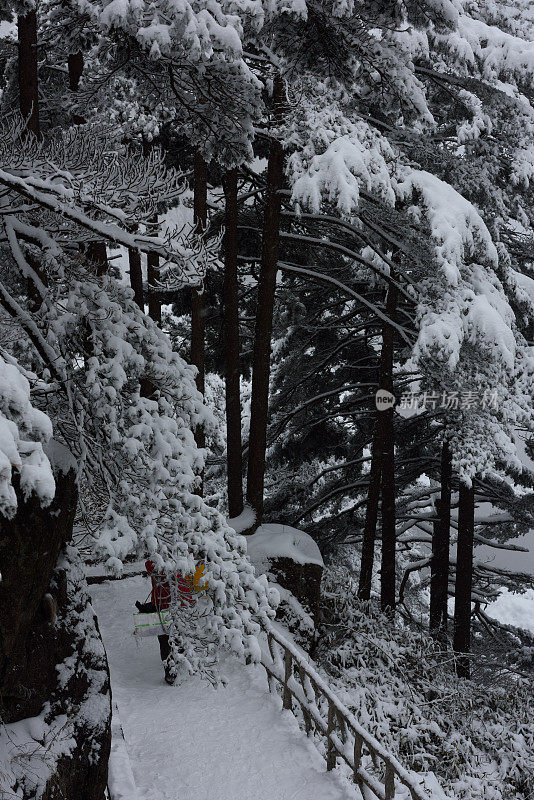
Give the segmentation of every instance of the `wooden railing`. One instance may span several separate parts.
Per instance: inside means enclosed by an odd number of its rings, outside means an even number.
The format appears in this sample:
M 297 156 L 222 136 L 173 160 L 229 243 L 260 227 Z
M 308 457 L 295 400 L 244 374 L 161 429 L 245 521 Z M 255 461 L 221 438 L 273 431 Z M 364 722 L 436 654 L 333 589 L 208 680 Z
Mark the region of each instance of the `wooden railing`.
M 378 741 L 361 726 L 354 716 L 336 696 L 311 663 L 292 643 L 270 626 L 267 632 L 268 653 L 263 650 L 261 662 L 266 671 L 270 690 L 276 691 L 277 683 L 281 687 L 283 708 L 291 710 L 303 725 L 308 736 L 314 731 L 326 740 L 326 763 L 328 771 L 334 769 L 339 757 L 350 767 L 355 781 L 361 789 L 365 785 L 381 800 L 394 800 L 396 780 L 407 787 L 413 800 L 429 800 L 414 774 L 405 769 L 396 758 L 387 752 Z

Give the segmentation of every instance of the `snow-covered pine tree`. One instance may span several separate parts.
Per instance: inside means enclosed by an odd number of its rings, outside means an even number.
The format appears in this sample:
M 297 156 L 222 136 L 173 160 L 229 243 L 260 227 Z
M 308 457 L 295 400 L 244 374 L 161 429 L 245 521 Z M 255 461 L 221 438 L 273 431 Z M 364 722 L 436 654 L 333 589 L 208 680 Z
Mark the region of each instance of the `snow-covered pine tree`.
M 350 181 L 358 183 L 358 170 L 363 170 L 358 161 L 353 166 L 348 162 L 346 154 L 348 150 L 342 147 L 342 140 L 339 134 L 332 144 L 331 151 L 318 154 L 312 153 L 313 159 L 306 155 L 305 169 L 301 169 L 297 155 L 293 158 L 293 162 L 297 168 L 295 175 L 295 187 L 294 194 L 297 199 L 304 199 L 309 206 L 317 208 L 321 191 L 327 196 L 329 202 L 336 201 L 340 209 L 346 213 L 351 209 L 355 209 L 359 200 L 359 191 L 352 186 Z M 434 189 L 430 188 L 436 176 L 429 178 L 421 172 L 413 171 L 413 177 L 420 190 L 411 193 L 410 199 L 413 204 L 414 215 L 421 206 L 425 214 L 425 203 L 432 206 L 431 214 L 435 214 L 435 239 L 438 243 L 438 247 L 446 248 L 445 240 L 451 247 L 455 236 L 463 251 L 457 254 L 462 258 L 464 248 L 470 244 L 455 223 L 450 224 L 447 231 L 446 210 L 454 206 L 458 209 L 459 204 L 458 195 L 445 197 L 447 192 L 446 184 L 434 184 Z M 508 419 L 513 426 L 524 413 L 528 414 L 528 409 L 525 404 L 525 400 L 528 395 L 521 386 L 522 380 L 529 380 L 528 358 L 524 350 L 524 341 L 519 330 L 511 331 L 511 337 L 518 341 L 518 363 L 523 363 L 519 368 L 522 378 L 510 380 L 501 380 L 502 384 L 506 385 L 506 391 L 509 403 L 514 395 L 522 410 L 518 412 L 518 408 L 508 408 Z M 425 56 L 430 61 L 433 56 L 443 59 L 443 52 L 444 42 L 455 42 L 454 37 L 444 32 L 438 33 L 435 27 L 431 26 L 425 34 L 425 39 L 429 46 L 425 54 L 420 49 L 421 37 L 418 41 L 418 53 L 421 59 Z M 483 112 L 474 110 L 481 107 L 476 105 L 470 93 L 465 93 L 471 100 L 472 123 L 466 122 L 457 125 L 456 136 L 460 138 L 461 145 L 470 139 L 477 139 L 484 124 Z M 392 190 L 393 195 L 397 198 L 394 203 L 402 202 L 408 198 L 403 198 L 402 179 L 398 180 L 402 173 L 403 167 L 398 173 L 399 163 L 391 172 L 391 157 L 390 166 L 386 162 L 385 179 L 385 187 Z M 438 171 L 441 158 L 448 157 L 451 161 L 453 148 L 458 139 L 451 139 L 450 151 L 447 145 L 439 144 L 432 148 L 433 172 Z M 465 443 L 460 446 L 460 441 L 466 433 L 466 429 L 456 427 L 457 434 L 457 453 L 461 449 L 467 460 L 470 458 L 469 451 L 474 455 L 476 450 L 479 456 L 481 443 L 479 439 L 476 447 L 465 449 Z M 389 131 L 393 132 L 392 124 L 398 123 L 393 112 L 389 114 L 389 120 L 380 126 L 382 130 L 382 139 L 386 142 L 390 135 Z M 464 14 L 456 15 L 455 25 L 459 25 L 460 35 L 464 35 L 468 27 L 469 20 Z M 473 225 L 476 229 L 477 225 L 471 209 L 465 207 L 464 213 L 466 221 L 466 231 Z M 448 69 L 456 68 L 461 75 L 466 66 L 453 59 L 451 51 L 449 51 Z M 427 371 L 441 377 L 439 364 L 441 359 L 435 359 L 427 365 Z M 516 53 L 520 52 L 521 47 L 525 48 L 526 44 L 517 38 L 506 39 L 508 46 L 515 48 Z M 521 75 L 521 80 L 529 80 L 528 63 L 522 73 L 518 61 L 514 64 L 515 76 Z M 520 145 L 519 152 L 514 153 L 514 159 L 518 162 L 524 163 L 524 156 L 518 155 L 525 152 L 525 138 L 523 134 L 523 141 Z M 490 432 L 486 429 L 485 440 L 489 442 L 502 441 L 494 429 Z M 432 102 L 437 98 L 432 92 L 424 90 L 426 107 L 432 109 Z M 409 32 L 404 44 L 411 42 L 414 46 L 413 55 L 416 51 L 415 43 L 417 39 L 414 35 L 414 26 Z M 473 386 L 473 379 L 478 379 L 472 372 L 474 364 L 473 359 L 467 359 L 465 364 L 470 364 L 469 384 Z M 476 58 L 472 58 L 471 66 L 482 70 L 487 69 L 487 62 L 478 65 Z M 407 155 L 413 145 L 413 131 L 410 139 L 408 135 L 409 127 L 406 134 Z M 478 283 L 479 302 L 485 303 L 483 296 L 490 296 L 487 291 L 481 292 L 480 283 Z M 436 313 L 435 319 L 444 324 L 443 308 Z M 423 283 L 421 287 L 423 296 L 429 297 L 429 287 Z M 390 185 L 387 176 L 389 171 L 390 175 L 397 171 L 397 177 Z M 418 75 L 427 74 L 422 66 L 413 68 Z M 337 149 L 341 161 L 335 162 L 330 162 Z M 473 22 L 474 29 L 487 30 L 481 23 Z M 398 45 L 401 46 L 402 34 L 395 34 L 395 39 Z M 481 388 L 481 392 L 486 391 L 486 396 L 489 396 L 489 387 L 487 383 Z M 465 165 L 467 160 L 460 155 L 456 162 Z M 478 235 L 479 240 L 483 243 L 485 234 L 480 229 Z M 439 292 L 440 296 L 446 298 L 449 294 L 441 288 Z M 487 308 L 483 316 L 489 319 L 492 313 Z M 372 180 L 376 181 L 377 172 L 376 166 L 372 174 Z M 500 33 L 495 29 L 490 31 L 494 38 Z M 361 172 L 367 182 L 369 187 L 369 175 Z M 488 270 L 495 269 L 497 261 L 494 261 L 492 267 L 488 266 Z M 495 64 L 494 73 L 499 74 L 498 69 L 499 65 Z M 348 168 L 346 173 L 340 168 L 341 164 Z M 477 425 L 485 425 L 478 416 Z M 406 173 L 412 174 L 413 167 L 409 167 Z M 433 121 L 430 125 L 436 124 L 436 118 L 431 114 Z M 504 330 L 501 330 L 500 340 L 504 337 Z M 318 125 L 317 130 L 323 130 L 324 126 Z M 487 324 L 486 326 L 486 334 L 490 333 Z M 438 252 L 438 256 L 443 254 L 443 249 Z M 332 163 L 336 163 L 336 169 L 332 168 Z M 441 49 L 436 52 L 437 43 Z M 467 384 L 467 379 L 463 388 L 466 390 Z M 403 147 L 401 142 L 400 150 L 402 153 Z M 491 215 L 493 210 L 487 209 Z M 509 436 L 512 428 L 508 428 Z M 427 193 L 427 199 L 425 202 L 425 193 Z M 474 170 L 473 175 L 479 174 Z M 493 443 L 489 447 L 496 447 Z M 524 277 L 521 283 L 525 284 Z M 494 57 L 496 51 L 492 50 Z M 429 142 L 433 141 L 432 135 Z M 499 69 L 505 69 L 504 65 Z M 512 453 L 513 447 L 509 447 Z M 469 267 L 466 272 L 469 274 Z
M 194 572 L 195 557 L 204 559 L 211 592 L 207 601 L 209 662 L 216 658 L 218 647 L 228 641 L 238 652 L 257 658 L 257 621 L 269 617 L 274 597 L 246 560 L 244 546 L 218 513 L 208 508 L 194 493 L 203 461 L 195 446 L 192 430 L 206 415 L 194 383 L 194 373 L 170 347 L 167 337 L 139 308 L 112 268 L 98 278 L 80 253 L 79 244 L 96 236 L 111 243 L 158 254 L 175 281 L 200 282 L 211 255 L 193 232 L 177 232 L 165 238 L 128 231 L 151 217 L 162 195 L 178 197 L 182 190 L 180 175 L 168 173 L 157 150 L 143 161 L 122 152 L 118 142 L 110 149 L 110 131 L 79 127 L 51 141 L 37 142 L 13 124 L 3 129 L 0 137 L 4 266 L 0 294 L 4 313 L 11 316 L 14 336 L 6 345 L 35 383 L 33 395 L 52 419 L 54 437 L 67 446 L 77 459 L 82 509 L 97 533 L 97 547 L 109 567 L 120 570 L 121 560 L 131 553 L 148 553 L 162 570 Z M 189 666 L 203 670 L 195 648 L 198 630 L 192 625 L 183 644 Z M 29 304 L 25 281 L 32 281 L 40 303 Z M 150 398 L 141 395 L 141 381 L 148 380 L 154 389 Z M 31 266 L 34 260 L 41 265 L 41 276 Z
M 458 5 L 438 6 L 424 21 L 413 6 L 403 9 L 396 7 L 408 28 L 383 35 L 403 66 L 404 78 L 411 69 L 410 92 L 398 90 L 385 115 L 377 114 L 391 85 L 375 75 L 379 98 L 369 81 L 367 99 L 347 104 L 335 94 L 331 84 L 323 87 L 315 80 L 306 85 L 299 68 L 303 100 L 298 108 L 302 116 L 288 117 L 289 174 L 294 200 L 317 214 L 321 207 L 342 215 L 365 230 L 371 221 L 357 211 L 363 194 L 374 192 L 375 196 L 412 214 L 413 225 L 432 243 L 434 253 L 422 252 L 432 273 L 409 270 L 402 275 L 418 282 L 417 302 L 420 337 L 409 366 L 422 371 L 427 391 L 466 393 L 476 381 L 482 398 L 490 398 L 489 364 L 481 374 L 479 366 L 498 344 L 497 339 L 514 343 L 515 373 L 504 378 L 501 367 L 508 361 L 502 350 L 491 357 L 508 400 L 495 415 L 488 405 L 479 412 L 454 415 L 455 450 L 464 460 L 454 464 L 463 476 L 467 470 L 522 469 L 514 457 L 513 426 L 532 426 L 528 397 L 532 394 L 528 346 L 522 333 L 531 325 L 529 307 L 530 279 L 525 275 L 517 245 L 529 230 L 527 203 L 515 199 L 521 182 L 528 196 L 528 151 L 529 111 L 518 92 L 531 82 L 525 38 L 487 25 L 472 8 L 468 13 Z M 441 354 L 426 352 L 426 364 L 421 351 L 431 320 L 444 320 L 449 336 L 456 332 L 450 317 L 443 317 L 443 307 L 426 316 L 425 305 L 456 294 L 456 288 L 429 288 L 447 265 L 447 254 L 460 269 L 464 283 L 457 295 L 473 293 L 478 309 L 474 319 L 465 305 L 468 324 L 460 335 L 463 377 L 452 375 L 449 385 Z M 512 181 L 506 175 L 493 198 L 479 181 L 481 163 L 493 147 L 496 158 L 505 146 L 511 160 L 500 160 L 500 170 L 513 164 Z M 522 121 L 519 133 L 498 135 L 492 119 L 503 121 L 502 108 L 511 106 Z M 443 102 L 444 86 L 462 86 L 458 98 L 452 97 L 455 113 Z M 380 244 L 394 244 L 386 228 L 372 230 Z M 500 327 L 495 310 L 504 323 L 498 337 L 491 334 L 490 318 Z M 498 242 L 499 262 L 491 257 L 489 239 Z M 446 208 L 459 210 L 456 221 L 447 220 Z M 471 267 L 472 258 L 482 260 L 481 273 Z M 506 240 L 514 243 L 511 248 L 500 238 L 505 219 Z M 299 56 L 305 64 L 309 50 L 301 49 Z M 513 80 L 506 88 L 500 80 L 512 75 Z M 416 85 L 416 102 L 407 100 Z M 450 183 L 464 194 L 450 193 Z M 417 147 L 420 163 L 412 163 Z M 457 41 L 465 42 L 463 55 Z M 454 270 L 445 279 L 453 282 Z M 333 115 L 333 99 L 339 101 Z M 472 76 L 483 76 L 484 84 Z M 399 81 L 405 90 L 408 81 Z M 399 68 L 391 73 L 398 78 Z
M 297 152 L 290 166 L 291 173 L 298 169 L 298 148 L 316 135 L 320 141 L 326 130 L 337 140 L 343 125 L 350 127 L 350 118 L 359 113 L 346 98 L 366 96 L 366 104 L 379 85 L 380 93 L 391 101 L 398 114 L 415 112 L 428 120 L 430 116 L 413 70 L 413 65 L 401 47 L 392 48 L 388 31 L 403 18 L 403 4 L 361 4 L 356 10 L 352 4 L 324 3 L 309 3 L 301 9 L 301 14 L 272 16 L 257 38 L 251 37 L 250 48 L 261 52 L 260 67 L 268 71 L 271 66 L 274 109 L 281 104 L 279 96 L 305 96 L 304 103 L 299 104 L 297 113 L 280 113 L 275 121 L 279 130 L 270 130 L 271 141 L 267 179 L 267 198 L 263 235 L 251 405 L 251 429 L 246 498 L 256 511 L 257 524 L 262 521 L 269 376 L 269 363 L 275 279 L 273 262 L 278 252 L 279 206 L 278 196 L 282 185 L 283 147 Z M 426 3 L 428 14 L 425 24 L 449 25 L 455 18 L 454 5 L 440 2 L 438 14 L 433 3 Z M 350 165 L 343 170 L 343 152 L 337 160 L 324 165 L 330 173 L 323 187 L 316 186 L 316 194 L 328 186 L 335 195 L 334 184 L 349 175 Z M 320 114 L 329 114 L 333 102 L 335 123 L 326 129 Z M 261 37 L 267 32 L 269 36 L 268 58 Z M 317 164 L 311 171 L 321 172 Z M 336 41 L 335 49 L 328 44 Z

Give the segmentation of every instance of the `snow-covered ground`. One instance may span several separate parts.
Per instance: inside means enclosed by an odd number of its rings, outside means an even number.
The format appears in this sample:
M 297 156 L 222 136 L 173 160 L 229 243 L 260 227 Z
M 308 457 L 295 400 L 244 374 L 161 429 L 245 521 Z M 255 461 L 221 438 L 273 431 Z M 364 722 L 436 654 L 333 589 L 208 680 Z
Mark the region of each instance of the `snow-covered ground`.
M 269 694 L 263 668 L 245 667 L 229 656 L 224 660 L 223 671 L 229 685 L 216 689 L 196 679 L 187 679 L 181 686 L 171 687 L 164 683 L 157 638 L 137 639 L 132 635 L 134 600 L 145 600 L 149 587 L 145 578 L 138 576 L 90 587 L 110 665 L 113 697 L 119 711 L 138 796 L 133 796 L 131 786 L 123 792 L 124 800 L 295 800 L 354 800 L 360 795 L 339 774 L 326 772 L 324 760 L 302 733 L 290 712 L 281 712 L 278 700 Z M 129 779 L 124 766 L 124 752 L 118 753 L 114 785 L 116 792 L 122 774 L 126 788 Z

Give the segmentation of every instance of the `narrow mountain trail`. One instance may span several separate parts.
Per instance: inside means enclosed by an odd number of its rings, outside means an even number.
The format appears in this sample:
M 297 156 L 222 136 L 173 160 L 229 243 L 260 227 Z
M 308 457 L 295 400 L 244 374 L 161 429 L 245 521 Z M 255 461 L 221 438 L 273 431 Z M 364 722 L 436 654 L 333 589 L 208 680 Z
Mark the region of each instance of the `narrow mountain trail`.
M 230 656 L 225 656 L 222 668 L 228 685 L 216 689 L 196 678 L 187 678 L 180 686 L 170 687 L 164 682 L 157 638 L 136 639 L 132 633 L 135 600 L 144 600 L 148 590 L 147 580 L 138 576 L 90 587 L 110 665 L 113 698 L 118 707 L 130 763 L 137 788 L 137 798 L 132 797 L 132 789 L 124 790 L 124 800 L 245 800 L 355 800 L 362 796 L 339 775 L 326 772 L 324 761 L 301 730 L 290 712 L 281 712 L 278 700 L 269 694 L 262 667 L 246 667 Z M 122 779 L 115 774 L 115 787 Z

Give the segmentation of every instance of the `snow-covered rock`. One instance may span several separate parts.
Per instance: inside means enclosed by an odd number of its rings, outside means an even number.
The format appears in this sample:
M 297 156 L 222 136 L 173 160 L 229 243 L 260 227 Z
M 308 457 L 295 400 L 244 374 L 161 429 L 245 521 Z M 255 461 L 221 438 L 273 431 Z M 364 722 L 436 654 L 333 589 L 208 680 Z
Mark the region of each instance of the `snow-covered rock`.
M 50 463 L 43 450 L 43 445 L 52 437 L 52 424 L 49 418 L 40 410 L 32 405 L 30 397 L 30 383 L 15 363 L 10 363 L 0 356 L 0 514 L 10 519 L 15 515 L 17 508 L 16 490 L 12 482 L 13 472 L 18 472 L 21 493 L 26 500 L 34 492 L 44 507 L 51 503 L 55 492 L 55 482 Z
M 268 573 L 276 582 L 280 588 L 281 602 L 277 617 L 295 633 L 299 631 L 303 643 L 310 645 L 313 640 L 314 630 L 314 622 L 318 619 L 320 603 L 320 587 L 324 563 L 318 545 L 309 534 L 287 525 L 271 523 L 259 526 L 254 534 L 246 537 L 248 555 L 258 573 Z
M 324 563 L 318 546 L 311 536 L 305 532 L 287 525 L 272 523 L 260 525 L 253 535 L 246 537 L 248 555 L 252 562 L 259 568 L 263 567 L 268 569 L 269 562 L 276 558 L 288 558 L 298 564 L 313 564 L 323 567 Z

